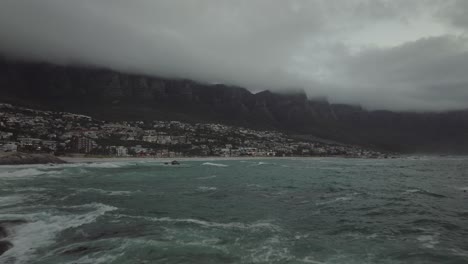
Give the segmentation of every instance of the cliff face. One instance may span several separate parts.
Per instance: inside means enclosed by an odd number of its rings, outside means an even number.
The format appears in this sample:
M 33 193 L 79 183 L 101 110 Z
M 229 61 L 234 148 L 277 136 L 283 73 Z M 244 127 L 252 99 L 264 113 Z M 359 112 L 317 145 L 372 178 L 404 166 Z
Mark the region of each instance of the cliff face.
M 292 134 L 311 135 L 344 142 L 373 146 L 380 148 L 399 151 L 452 152 L 468 152 L 468 111 L 462 111 L 442 113 L 398 113 L 386 111 L 368 111 L 356 106 L 329 104 L 325 101 L 311 101 L 303 94 L 279 94 L 266 91 L 254 94 L 243 88 L 221 85 L 209 85 L 181 79 L 168 79 L 121 73 L 108 70 L 80 67 L 67 67 L 48 64 L 32 63 L 17 63 L 0 61 L 0 91 L 1 101 L 51 109 L 81 113 L 104 119 L 177 119 L 187 121 L 199 121 L 220 122 L 259 128 L 275 128 L 290 132 Z

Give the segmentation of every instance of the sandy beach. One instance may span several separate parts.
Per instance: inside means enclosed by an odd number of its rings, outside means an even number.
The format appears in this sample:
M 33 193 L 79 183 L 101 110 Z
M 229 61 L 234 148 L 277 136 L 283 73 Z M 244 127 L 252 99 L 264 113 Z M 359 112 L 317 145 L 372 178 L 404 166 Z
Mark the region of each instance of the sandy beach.
M 294 157 L 190 157 L 168 158 L 155 158 L 147 157 L 149 158 L 126 157 L 107 157 L 103 158 L 95 157 L 58 157 L 61 159 L 69 163 L 89 163 L 112 162 L 170 162 L 176 160 L 180 162 L 187 161 L 211 161 L 234 160 L 254 160 L 277 159 L 299 159 Z

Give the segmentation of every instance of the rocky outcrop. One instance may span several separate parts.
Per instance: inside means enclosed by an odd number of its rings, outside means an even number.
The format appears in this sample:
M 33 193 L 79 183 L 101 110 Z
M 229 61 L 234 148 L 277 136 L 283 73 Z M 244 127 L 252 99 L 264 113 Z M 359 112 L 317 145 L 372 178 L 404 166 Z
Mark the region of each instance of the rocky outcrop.
M 85 67 L 59 66 L 42 63 L 21 63 L 2 60 L 0 64 L 0 101 L 22 105 L 84 114 L 108 120 L 176 120 L 198 122 L 218 122 L 249 127 L 281 130 L 292 134 L 307 135 L 394 151 L 421 152 L 447 152 L 468 153 L 468 111 L 457 111 L 442 113 L 401 113 L 386 111 L 368 111 L 358 106 L 331 104 L 323 99 L 309 100 L 303 92 L 281 94 L 268 91 L 254 94 L 244 88 L 224 85 L 210 85 L 182 79 L 173 79 L 121 73 L 109 70 Z
M 7 241 L 0 241 L 0 256 L 4 254 L 7 251 L 13 247 L 13 244 L 11 242 Z
M 13 247 L 12 243 L 6 240 L 3 239 L 8 238 L 9 234 L 8 229 L 6 228 L 11 228 L 17 225 L 28 223 L 24 220 L 20 219 L 15 219 L 17 220 L 0 220 L 0 256 Z
M 61 164 L 66 162 L 52 155 L 48 154 L 39 154 L 19 153 L 0 153 L 0 165 L 10 165 L 33 164 Z
M 2 239 L 6 237 L 7 237 L 8 234 L 5 228 L 6 227 L 0 226 L 0 239 Z

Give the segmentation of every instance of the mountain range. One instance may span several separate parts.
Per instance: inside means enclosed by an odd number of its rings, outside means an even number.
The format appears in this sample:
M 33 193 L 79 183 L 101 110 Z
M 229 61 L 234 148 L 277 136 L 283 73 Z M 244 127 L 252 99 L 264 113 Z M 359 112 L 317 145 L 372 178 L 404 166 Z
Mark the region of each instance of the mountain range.
M 310 99 L 302 92 L 279 93 L 268 91 L 253 93 L 245 88 L 218 84 L 214 85 L 185 79 L 167 78 L 120 72 L 101 68 L 80 65 L 66 66 L 47 63 L 18 61 L 4 59 L 0 61 L 0 101 L 13 104 L 44 109 L 80 113 L 107 120 L 177 120 L 193 122 L 216 122 L 262 129 L 275 129 L 304 140 L 329 140 L 344 143 L 361 145 L 382 150 L 412 153 L 416 152 L 458 154 L 468 153 L 468 110 L 441 112 L 410 112 L 370 111 L 358 106 L 339 104 L 332 104 L 323 99 Z

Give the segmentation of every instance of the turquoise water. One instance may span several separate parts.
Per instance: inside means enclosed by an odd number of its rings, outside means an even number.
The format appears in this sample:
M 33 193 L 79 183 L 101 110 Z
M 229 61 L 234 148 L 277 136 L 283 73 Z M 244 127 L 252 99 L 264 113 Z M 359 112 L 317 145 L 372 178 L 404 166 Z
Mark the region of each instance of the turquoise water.
M 468 263 L 468 191 L 468 160 L 464 158 L 406 158 L 390 160 L 370 160 L 324 158 L 294 160 L 272 159 L 265 160 L 195 161 L 182 162 L 181 166 L 170 166 L 155 162 L 134 162 L 0 167 L 0 220 L 26 220 L 3 223 L 14 246 L 0 258 L 0 263 L 29 263 L 38 264 L 73 263 L 291 263 Z

